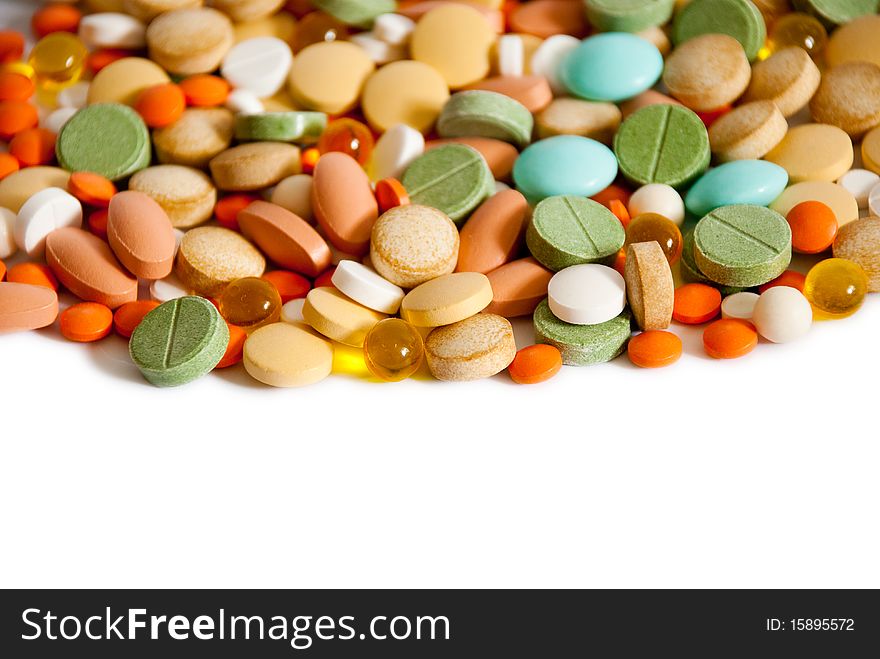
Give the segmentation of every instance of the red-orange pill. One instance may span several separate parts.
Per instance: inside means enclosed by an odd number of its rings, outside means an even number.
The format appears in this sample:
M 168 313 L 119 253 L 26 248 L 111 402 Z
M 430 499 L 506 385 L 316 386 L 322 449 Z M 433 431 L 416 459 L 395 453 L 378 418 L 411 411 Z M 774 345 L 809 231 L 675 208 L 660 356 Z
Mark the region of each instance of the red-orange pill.
M 674 298 L 673 317 L 676 321 L 687 324 L 702 324 L 715 318 L 720 312 L 722 298 L 720 292 L 714 287 L 699 283 L 690 283 L 675 289 Z
M 68 182 L 68 191 L 83 203 L 99 208 L 107 208 L 110 201 L 117 191 L 115 185 L 108 179 L 96 173 L 82 171 L 71 173 Z
M 406 191 L 401 182 L 393 178 L 380 180 L 376 183 L 375 190 L 376 197 L 379 208 L 379 212 L 383 213 L 393 208 L 410 204 L 410 199 Z
M 786 270 L 778 277 L 759 287 L 759 293 L 762 293 L 768 289 L 777 286 L 789 286 L 795 288 L 801 292 L 803 292 L 806 276 L 803 274 L 793 270 Z
M 679 337 L 670 332 L 662 330 L 650 330 L 634 336 L 629 342 L 627 350 L 629 358 L 634 365 L 645 368 L 656 368 L 668 366 L 676 362 L 682 354 L 682 343 Z
M 42 286 L 57 291 L 59 287 L 59 283 L 57 279 L 50 269 L 45 265 L 37 263 L 28 262 L 15 265 L 10 268 L 7 273 L 7 281 Z
M 145 89 L 139 96 L 135 104 L 135 108 L 149 128 L 163 128 L 177 121 L 182 115 L 186 107 L 186 99 L 183 92 L 179 86 L 173 83 L 165 83 Z
M 243 347 L 248 335 L 246 331 L 240 327 L 227 323 L 229 331 L 229 341 L 225 353 L 215 368 L 226 368 L 241 362 L 243 355 Z
M 60 314 L 60 330 L 62 335 L 69 340 L 77 342 L 91 342 L 99 340 L 107 336 L 113 326 L 113 312 L 105 305 L 93 302 L 83 302 L 71 306 Z
M 543 344 L 536 344 L 522 349 L 517 352 L 515 358 L 508 368 L 508 373 L 513 381 L 519 384 L 535 384 L 548 380 L 557 374 L 563 365 L 561 353 L 556 347 Z
M 22 166 L 29 167 L 50 164 L 55 156 L 55 149 L 56 135 L 51 131 L 40 128 L 31 128 L 17 133 L 9 145 L 9 151 L 19 162 Z
M 127 302 L 119 307 L 114 314 L 113 319 L 114 328 L 117 333 L 125 338 L 129 338 L 146 315 L 161 304 L 157 301 L 149 300 L 139 300 L 137 301 Z
M 15 157 L 7 153 L 0 153 L 0 180 L 3 180 L 7 176 L 19 170 L 21 165 Z
M 311 289 L 311 282 L 306 278 L 294 272 L 283 270 L 275 270 L 264 273 L 261 278 L 273 284 L 281 297 L 282 304 L 294 299 L 304 298 Z
M 181 81 L 179 85 L 188 105 L 194 107 L 214 107 L 222 105 L 226 102 L 230 91 L 230 84 L 225 80 L 217 76 L 202 74 L 189 77 Z
M 703 335 L 704 349 L 709 356 L 719 359 L 729 359 L 736 358 L 746 355 L 754 349 L 758 341 L 758 335 L 753 325 L 746 321 L 738 319 L 722 319 L 714 322 L 705 329 Z
M 0 71 L 0 101 L 15 101 L 24 102 L 29 100 L 33 95 L 35 91 L 35 85 L 32 79 L 27 76 L 17 72 L 11 71 Z
M 237 215 L 248 206 L 255 201 L 261 200 L 257 195 L 243 194 L 231 194 L 220 199 L 216 204 L 214 210 L 214 214 L 219 224 L 225 228 L 238 231 L 239 227 L 237 219 Z

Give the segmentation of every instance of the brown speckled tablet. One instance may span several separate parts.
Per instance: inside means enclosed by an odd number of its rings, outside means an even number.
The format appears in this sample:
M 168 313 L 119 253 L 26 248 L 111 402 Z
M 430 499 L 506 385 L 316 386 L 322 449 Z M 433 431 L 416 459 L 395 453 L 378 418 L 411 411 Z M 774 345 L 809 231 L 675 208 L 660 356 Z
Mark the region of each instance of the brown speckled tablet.
M 251 191 L 270 187 L 284 178 L 299 173 L 301 168 L 300 151 L 298 147 L 288 144 L 273 142 L 256 142 L 237 146 L 227 150 L 210 160 L 210 168 L 215 183 L 220 190 L 233 191 Z
M 629 305 L 641 330 L 658 330 L 667 328 L 671 322 L 674 302 L 674 284 L 670 266 L 662 249 L 656 241 L 630 244 L 627 248 L 625 271 L 625 278 Z
M 516 354 L 516 347 L 512 326 L 508 320 L 498 315 L 481 313 L 456 323 L 435 329 L 429 334 L 425 343 L 426 358 L 431 372 L 437 380 L 456 381 L 467 381 L 490 377 L 504 370 L 513 360 Z
M 238 233 L 224 228 L 216 227 L 200 227 L 188 231 L 184 236 L 179 247 L 175 271 L 182 283 L 200 294 L 213 297 L 219 295 L 230 282 L 243 277 L 260 277 L 265 269 L 265 259 L 254 246 Z

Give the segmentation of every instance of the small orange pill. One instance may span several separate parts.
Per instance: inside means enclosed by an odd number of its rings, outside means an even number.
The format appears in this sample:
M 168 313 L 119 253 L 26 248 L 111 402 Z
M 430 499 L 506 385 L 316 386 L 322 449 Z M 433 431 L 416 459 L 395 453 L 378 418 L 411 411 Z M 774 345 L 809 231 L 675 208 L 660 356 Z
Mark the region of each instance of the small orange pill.
M 214 210 L 214 214 L 219 224 L 225 228 L 237 231 L 239 230 L 237 218 L 238 213 L 255 201 L 261 200 L 259 196 L 248 194 L 231 194 L 220 199 L 216 204 Z
M 16 101 L 23 102 L 29 100 L 33 95 L 35 91 L 35 85 L 32 79 L 27 76 L 17 72 L 11 71 L 0 71 L 0 101 Z
M 766 290 L 775 286 L 789 286 L 795 288 L 803 293 L 806 278 L 804 274 L 791 270 L 786 270 L 778 277 L 759 287 L 759 293 L 762 293 Z
M 682 354 L 682 343 L 680 338 L 671 332 L 660 330 L 650 330 L 634 336 L 628 343 L 628 356 L 634 365 L 645 368 L 658 368 L 668 366 L 676 362 Z
M 116 310 L 113 317 L 113 322 L 115 330 L 118 334 L 129 339 L 136 328 L 147 314 L 161 304 L 157 301 L 149 300 L 139 300 L 125 303 Z
M 393 178 L 377 181 L 375 188 L 375 192 L 380 214 L 385 212 L 393 208 L 410 204 L 410 199 L 404 187 L 400 181 Z
M 221 359 L 215 367 L 220 369 L 235 365 L 242 360 L 244 344 L 248 336 L 246 331 L 240 327 L 227 323 L 229 331 L 229 340 L 226 351 Z
M 55 156 L 56 135 L 51 131 L 40 128 L 32 128 L 20 132 L 12 139 L 9 145 L 9 151 L 19 162 L 22 166 L 29 167 L 50 164 Z
M 80 11 L 71 4 L 49 4 L 34 12 L 31 23 L 32 30 L 38 39 L 55 32 L 65 32 L 76 33 L 82 16 Z
M 189 77 L 181 81 L 179 85 L 189 106 L 196 107 L 215 107 L 226 103 L 230 90 L 229 83 L 221 77 L 205 74 L 200 74 Z
M 625 230 L 630 222 L 631 218 L 626 206 L 625 206 L 623 202 L 617 199 L 613 199 L 609 202 L 608 206 L 611 211 L 619 220 L 624 228 Z
M 817 201 L 805 201 L 794 206 L 789 212 L 786 217 L 792 231 L 792 249 L 796 252 L 808 254 L 813 254 L 821 252 L 831 247 L 838 230 L 838 222 L 832 209 L 824 203 Z
M 71 306 L 60 314 L 60 330 L 62 335 L 69 340 L 77 342 L 92 342 L 102 339 L 108 335 L 113 325 L 113 312 L 105 305 L 93 302 L 83 302 Z
M 561 353 L 556 347 L 543 344 L 538 344 L 529 346 L 517 351 L 515 358 L 508 368 L 508 373 L 513 381 L 519 384 L 535 384 L 548 380 L 557 374 L 563 365 Z
M 108 179 L 97 173 L 81 171 L 72 173 L 68 181 L 68 191 L 83 203 L 99 208 L 107 208 L 112 198 L 117 192 L 116 186 Z
M 105 240 L 107 239 L 107 229 L 109 214 L 107 209 L 103 209 L 92 212 L 89 216 L 87 221 L 88 227 L 93 234 Z
M 17 134 L 25 130 L 36 127 L 38 123 L 38 116 L 36 107 L 29 103 L 21 101 L 0 101 L 0 140 L 7 141 L 11 139 Z
M 699 283 L 690 283 L 676 289 L 674 295 L 673 317 L 676 321 L 687 324 L 701 324 L 712 320 L 719 314 L 722 300 L 720 292 L 714 287 Z
M 20 169 L 20 164 L 16 158 L 10 154 L 6 153 L 0 153 L 0 180 Z
M 736 358 L 746 355 L 754 349 L 758 341 L 758 335 L 753 325 L 746 321 L 738 319 L 722 319 L 714 322 L 705 329 L 703 335 L 703 342 L 706 353 L 710 356 L 717 359 L 729 359 Z
M 186 99 L 183 92 L 179 86 L 173 83 L 166 83 L 151 87 L 141 92 L 135 104 L 136 111 L 140 114 L 147 126 L 154 128 L 163 128 L 177 121 L 182 115 L 186 107 Z
M 283 270 L 275 270 L 263 274 L 261 278 L 273 284 L 281 297 L 282 304 L 294 299 L 304 298 L 311 289 L 311 282 L 306 278 L 294 272 Z
M 610 201 L 617 200 L 627 206 L 632 193 L 626 188 L 617 184 L 611 184 L 606 188 L 591 197 L 591 199 L 606 206 L 610 209 Z
M 29 262 L 14 265 L 7 271 L 7 281 L 11 282 L 31 284 L 46 287 L 56 291 L 58 290 L 59 284 L 57 279 L 50 269 L 46 265 Z
M 315 279 L 314 284 L 314 288 L 323 287 L 334 287 L 334 286 L 331 280 L 334 273 L 337 267 L 333 266 L 322 273 Z
M 25 43 L 24 36 L 19 32 L 12 30 L 0 30 L 0 64 L 6 64 L 20 61 L 24 52 Z

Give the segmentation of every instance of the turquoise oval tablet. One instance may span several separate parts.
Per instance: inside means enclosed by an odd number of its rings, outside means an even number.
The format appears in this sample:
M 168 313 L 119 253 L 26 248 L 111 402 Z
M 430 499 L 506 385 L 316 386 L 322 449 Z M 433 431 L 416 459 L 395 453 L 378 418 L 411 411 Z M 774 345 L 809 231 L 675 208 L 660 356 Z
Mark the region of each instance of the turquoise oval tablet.
M 549 196 L 562 195 L 572 195 L 591 196 L 604 189 L 614 181 L 618 170 L 616 158 L 611 150 L 599 142 L 582 136 L 562 135 L 538 141 L 522 151 L 514 166 L 513 177 L 517 188 L 533 204 Z
M 618 102 L 631 98 L 652 87 L 658 81 L 663 69 L 663 57 L 657 48 L 646 40 L 632 34 L 621 32 L 607 32 L 587 38 L 563 60 L 560 72 L 562 83 L 574 95 L 588 100 Z
M 788 182 L 788 175 L 785 169 L 773 163 L 761 160 L 739 160 L 726 163 L 707 172 L 695 182 L 685 197 L 685 204 L 688 211 L 701 217 L 722 206 L 747 204 L 748 205 L 767 206 L 782 193 Z

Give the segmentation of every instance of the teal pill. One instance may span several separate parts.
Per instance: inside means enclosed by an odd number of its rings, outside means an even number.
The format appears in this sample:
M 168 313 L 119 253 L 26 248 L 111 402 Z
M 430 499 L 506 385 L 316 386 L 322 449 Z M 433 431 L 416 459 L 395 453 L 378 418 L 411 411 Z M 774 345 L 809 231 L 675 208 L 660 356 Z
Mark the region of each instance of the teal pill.
M 739 160 L 723 164 L 708 171 L 694 183 L 685 197 L 685 204 L 688 211 L 700 218 L 719 207 L 737 204 L 767 206 L 783 192 L 788 182 L 788 174 L 785 169 L 773 163 L 761 160 Z
M 537 307 L 533 317 L 536 339 L 537 343 L 552 345 L 560 350 L 564 365 L 583 366 L 611 361 L 624 351 L 631 335 L 631 315 L 628 309 L 616 317 L 603 323 L 591 325 L 573 325 L 558 319 L 550 310 L 546 298 Z
M 732 205 L 713 210 L 699 221 L 694 230 L 694 260 L 698 269 L 709 279 L 725 286 L 752 287 L 761 285 L 779 276 L 788 266 L 791 260 L 791 230 L 785 219 L 778 213 L 762 206 L 746 205 Z
M 705 125 L 695 113 L 684 107 L 665 104 L 658 104 L 642 108 L 626 119 L 621 125 L 613 141 L 613 148 L 619 164 L 620 170 L 627 179 L 636 184 L 663 183 L 675 187 L 683 187 L 700 175 L 708 168 L 711 156 L 708 134 Z
M 747 290 L 747 287 L 737 287 L 723 286 L 712 281 L 699 271 L 695 263 L 693 231 L 689 231 L 683 235 L 683 244 L 681 257 L 679 261 L 679 266 L 681 278 L 685 283 L 702 283 L 715 287 L 721 292 L 722 296 L 727 296 L 742 291 Z
M 167 387 L 186 384 L 210 372 L 222 358 L 228 346 L 229 332 L 227 325 L 214 305 L 204 298 L 189 296 L 166 302 L 148 313 L 134 331 L 130 339 L 129 350 L 132 359 L 147 380 L 156 386 Z
M 308 144 L 317 142 L 327 125 L 327 115 L 321 112 L 289 111 L 252 114 L 238 114 L 235 118 L 235 136 L 240 141 L 260 141 L 293 142 Z
M 599 30 L 605 32 L 624 32 L 635 33 L 656 26 L 663 25 L 670 20 L 676 0 L 584 0 L 586 14 L 590 23 Z
M 520 155 L 514 164 L 513 177 L 516 186 L 533 204 L 547 197 L 558 195 L 573 195 L 592 196 L 605 188 L 614 181 L 618 170 L 616 158 L 609 148 L 597 141 L 582 136 L 562 135 L 541 140 L 527 147 Z
M 59 164 L 68 171 L 87 171 L 99 174 L 113 181 L 126 178 L 149 165 L 151 156 L 149 131 L 141 118 L 132 108 L 121 104 L 110 103 L 92 105 L 80 110 L 70 118 L 61 130 L 56 143 L 56 153 Z
M 312 0 L 311 4 L 314 8 L 329 14 L 343 23 L 367 29 L 371 27 L 375 18 L 384 13 L 393 13 L 396 9 L 396 0 Z
M 589 199 L 577 196 L 554 196 L 544 200 L 537 205 L 526 233 L 526 243 L 532 255 L 547 268 L 557 271 L 573 265 L 588 263 L 608 263 L 614 258 L 625 242 L 625 232 L 621 223 L 604 205 Z
M 609 32 L 587 38 L 563 60 L 560 70 L 561 81 L 572 95 L 588 100 L 618 102 L 631 98 L 652 87 L 660 77 L 663 70 L 663 58 L 656 46 L 638 36 L 624 32 Z
M 673 26 L 673 40 L 677 46 L 687 40 L 704 34 L 717 33 L 729 35 L 740 42 L 748 59 L 753 62 L 766 41 L 766 28 L 762 14 L 751 0 L 691 0 L 676 16 Z
M 494 179 L 488 166 L 481 154 L 471 147 L 460 144 L 448 144 L 430 149 L 411 163 L 404 173 L 401 182 L 406 190 L 412 203 L 433 207 L 443 212 L 455 222 L 460 223 L 466 220 L 470 213 L 494 192 Z
M 794 0 L 793 3 L 796 9 L 813 15 L 829 27 L 845 24 L 861 16 L 877 13 L 880 8 L 880 1 L 876 0 Z
M 444 106 L 437 121 L 437 130 L 440 137 L 448 138 L 476 136 L 496 139 L 511 143 L 521 148 L 530 143 L 533 126 L 533 115 L 519 102 L 507 96 L 495 92 L 474 90 L 459 92 L 451 96 Z

